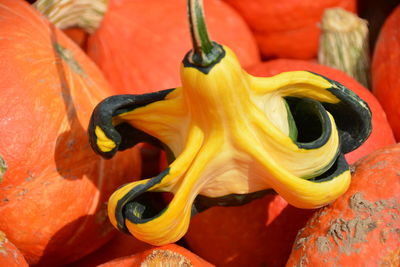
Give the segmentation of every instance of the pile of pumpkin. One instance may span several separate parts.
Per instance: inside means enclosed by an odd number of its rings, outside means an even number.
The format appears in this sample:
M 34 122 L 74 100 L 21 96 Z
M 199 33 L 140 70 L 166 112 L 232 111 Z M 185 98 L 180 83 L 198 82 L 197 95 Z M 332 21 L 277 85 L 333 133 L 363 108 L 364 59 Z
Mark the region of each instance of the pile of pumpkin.
M 87 136 L 87 127 L 92 111 L 101 100 L 114 94 L 138 94 L 179 86 L 179 66 L 183 56 L 190 48 L 185 0 L 108 0 L 84 0 L 46 1 L 0 0 L 0 259 L 0 266 L 138 266 L 145 261 L 148 265 L 168 262 L 173 266 L 319 266 L 398 266 L 400 262 L 400 146 L 395 144 L 400 138 L 400 15 L 400 6 L 384 7 L 387 17 L 373 46 L 371 70 L 365 68 L 372 81 L 360 83 L 342 71 L 316 62 L 321 30 L 321 19 L 326 9 L 339 7 L 355 14 L 357 10 L 356 0 L 305 1 L 273 0 L 204 0 L 208 28 L 213 39 L 232 48 L 247 72 L 259 76 L 271 76 L 285 71 L 308 70 L 336 80 L 352 90 L 367 102 L 372 112 L 372 132 L 368 140 L 356 150 L 346 155 L 347 161 L 352 164 L 352 180 L 349 190 L 332 204 L 316 210 L 299 209 L 289 205 L 280 195 L 268 195 L 244 205 L 235 207 L 213 207 L 193 217 L 187 234 L 177 243 L 159 247 L 152 246 L 115 230 L 107 218 L 107 201 L 112 192 L 135 177 L 149 177 L 158 174 L 165 164 L 162 153 L 150 145 L 142 144 L 118 154 L 111 160 L 102 159 L 91 150 Z

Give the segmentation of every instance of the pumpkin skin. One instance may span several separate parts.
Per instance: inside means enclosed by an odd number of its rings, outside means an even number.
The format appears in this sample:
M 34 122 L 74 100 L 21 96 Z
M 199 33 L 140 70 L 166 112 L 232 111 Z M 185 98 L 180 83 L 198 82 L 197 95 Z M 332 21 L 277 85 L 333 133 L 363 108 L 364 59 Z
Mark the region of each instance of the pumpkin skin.
M 400 6 L 398 6 L 387 19 L 384 24 L 378 38 L 373 56 L 372 67 L 372 80 L 373 92 L 386 112 L 389 122 L 392 127 L 396 140 L 400 142 L 400 94 L 400 82 L 399 78 L 400 72 L 398 67 L 400 60 Z
M 310 216 L 313 214 L 314 210 L 300 209 L 290 206 L 280 195 L 267 195 L 260 199 L 256 199 L 249 203 L 241 206 L 233 207 L 213 207 L 205 211 L 194 216 L 191 221 L 188 231 L 184 238 L 193 252 L 217 266 L 231 266 L 235 267 L 246 266 L 284 266 L 290 253 L 290 249 L 295 239 L 298 230 L 304 226 Z
M 74 43 L 61 32 L 44 20 L 42 16 L 24 1 L 8 0 L 0 0 L 0 74 L 0 153 L 8 165 L 8 169 L 0 186 L 0 229 L 6 233 L 10 241 L 18 247 L 29 263 L 45 266 L 54 266 L 67 263 L 79 258 L 101 246 L 116 233 L 107 218 L 106 202 L 110 194 L 121 184 L 140 176 L 140 158 L 136 149 L 127 152 L 113 160 L 106 161 L 94 154 L 90 148 L 86 131 L 90 115 L 96 104 L 105 97 L 114 94 L 100 71 Z
M 251 1 L 231 0 L 223 0 L 231 5 L 243 16 L 255 35 L 260 50 L 263 57 L 268 58 L 274 57 L 300 59 L 310 59 L 316 57 L 320 32 L 318 25 L 323 15 L 324 9 L 334 7 L 340 7 L 352 12 L 356 12 L 356 0 L 325 0 L 321 1 L 305 0 L 301 1 L 293 0 L 283 0 L 279 1 L 269 0 L 255 0 Z
M 332 68 L 311 62 L 298 60 L 275 59 L 261 64 L 257 64 L 247 69 L 251 74 L 261 76 L 268 76 L 275 75 L 281 72 L 297 70 L 306 70 L 323 75 L 339 82 L 354 92 L 367 102 L 372 112 L 372 132 L 368 139 L 357 149 L 345 155 L 346 160 L 350 165 L 362 157 L 378 149 L 395 143 L 393 133 L 385 113 L 378 101 L 371 92 L 355 80 L 343 72 Z
M 69 28 L 62 31 L 73 41 L 80 47 L 84 50 L 85 50 L 88 34 L 83 30 L 79 28 L 75 28 Z
M 119 0 L 110 0 L 107 11 L 100 26 L 95 33 L 90 36 L 88 40 L 87 53 L 98 65 L 112 85 L 121 93 L 142 93 L 175 87 L 180 85 L 179 67 L 183 56 L 190 50 L 191 46 L 185 1 L 177 0 L 165 1 L 161 0 L 143 1 Z M 257 46 L 253 36 L 247 25 L 237 12 L 223 2 L 214 0 L 206 0 L 204 3 L 208 28 L 213 39 L 222 44 L 226 44 L 234 50 L 242 64 L 246 66 L 259 62 L 260 58 Z M 160 17 L 164 19 L 160 23 Z
M 399 266 L 400 262 L 400 231 L 399 211 L 400 207 L 398 195 L 400 188 L 399 176 L 400 168 L 400 143 L 377 151 L 362 159 L 354 165 L 354 173 L 349 190 L 333 203 L 319 210 L 299 233 L 290 256 L 287 266 Z
M 15 267 L 27 267 L 29 266 L 25 259 L 19 250 L 10 242 L 9 242 L 4 233 L 0 231 L 0 266 Z
M 182 266 L 205 267 L 210 267 L 214 266 L 192 253 L 186 249 L 175 244 L 170 244 L 159 247 L 156 247 L 134 255 L 120 258 L 111 261 L 103 264 L 99 265 L 99 267 L 129 267 L 152 266 Z
M 193 217 L 185 239 L 193 251 L 205 259 L 219 266 L 242 266 L 246 265 L 259 266 L 263 264 L 270 266 L 284 266 L 290 254 L 290 249 L 295 239 L 297 231 L 303 227 L 315 210 L 306 210 L 298 209 L 290 205 L 280 196 L 265 196 L 264 198 L 239 207 L 213 207 Z M 256 76 L 264 76 L 268 77 L 285 71 L 304 70 L 315 72 L 338 81 L 356 93 L 367 102 L 372 112 L 372 120 L 373 130 L 366 142 L 357 149 L 345 155 L 347 161 L 351 163 L 379 148 L 395 143 L 393 134 L 382 109 L 378 102 L 370 92 L 353 79 L 341 71 L 314 63 L 300 60 L 276 59 L 245 68 L 249 73 Z M 161 169 L 165 166 L 161 160 Z M 241 229 L 240 233 L 237 229 Z
M 153 247 L 153 246 L 144 242 L 138 240 L 132 236 L 120 232 L 103 246 L 92 253 L 69 265 L 64 267 L 94 267 L 99 265 L 113 260 L 114 259 L 128 256 L 145 251 Z

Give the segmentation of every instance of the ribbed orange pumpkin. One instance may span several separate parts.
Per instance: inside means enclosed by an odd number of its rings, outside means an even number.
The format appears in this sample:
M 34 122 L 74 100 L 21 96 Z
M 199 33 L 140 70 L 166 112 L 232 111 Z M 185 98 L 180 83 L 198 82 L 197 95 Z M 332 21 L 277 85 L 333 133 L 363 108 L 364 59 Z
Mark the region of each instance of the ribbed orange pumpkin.
M 315 57 L 317 52 L 320 30 L 318 25 L 326 8 L 337 7 L 341 7 L 352 12 L 356 12 L 356 0 L 321 0 L 317 1 L 313 0 L 254 0 L 250 1 L 234 0 L 223 0 L 235 8 L 245 19 L 253 31 L 257 40 L 261 52 L 264 57 L 273 57 L 303 59 L 310 59 Z
M 91 113 L 97 103 L 113 93 L 99 70 L 75 44 L 61 32 L 51 25 L 27 3 L 21 0 L 0 0 L 0 154 L 9 166 L 0 187 L 0 229 L 6 233 L 9 240 L 19 248 L 29 263 L 45 266 L 54 266 L 68 263 L 98 248 L 112 237 L 115 232 L 107 219 L 106 202 L 110 194 L 120 185 L 140 175 L 140 159 L 136 150 L 131 150 L 112 160 L 106 161 L 94 154 L 89 145 L 86 131 Z
M 27 267 L 29 266 L 25 259 L 19 250 L 10 242 L 9 242 L 4 233 L 0 231 L 0 266 L 9 267 Z
M 400 61 L 400 6 L 398 6 L 387 19 L 384 24 L 378 38 L 373 56 L 372 69 L 372 74 L 373 92 L 382 105 L 388 117 L 388 119 L 392 127 L 397 141 L 400 141 L 400 77 L 399 63 Z
M 187 17 L 186 2 L 181 0 L 154 0 L 150 1 L 110 0 L 108 8 L 100 26 L 95 33 L 90 36 L 88 40 L 87 53 L 101 68 L 112 85 L 121 93 L 141 93 L 180 86 L 179 66 L 182 60 L 183 55 L 189 51 L 191 46 Z M 212 39 L 219 43 L 227 45 L 234 50 L 242 64 L 247 66 L 260 61 L 257 45 L 251 32 L 247 25 L 237 12 L 223 2 L 216 0 L 205 0 L 204 3 L 208 26 Z
M 298 235 L 286 267 L 300 266 L 400 266 L 400 203 L 399 199 L 400 183 L 399 175 L 400 171 L 400 143 L 374 152 L 356 163 L 354 167 L 354 172 L 349 190 L 332 204 L 323 208 L 316 213 Z
M 303 226 L 314 211 L 298 209 L 288 205 L 280 196 L 268 196 L 239 207 L 215 207 L 198 214 L 192 219 L 186 240 L 193 251 L 205 259 L 219 266 L 282 266 L 286 263 L 297 232 Z M 353 79 L 342 72 L 328 67 L 306 61 L 278 59 L 254 65 L 246 69 L 253 75 L 268 77 L 285 71 L 304 70 L 312 71 L 338 81 L 355 92 L 368 103 L 372 111 L 372 119 L 373 129 L 369 139 L 360 147 L 354 151 L 346 155 L 346 159 L 351 163 L 379 148 L 395 143 L 393 134 L 383 111 L 378 102 L 370 92 Z

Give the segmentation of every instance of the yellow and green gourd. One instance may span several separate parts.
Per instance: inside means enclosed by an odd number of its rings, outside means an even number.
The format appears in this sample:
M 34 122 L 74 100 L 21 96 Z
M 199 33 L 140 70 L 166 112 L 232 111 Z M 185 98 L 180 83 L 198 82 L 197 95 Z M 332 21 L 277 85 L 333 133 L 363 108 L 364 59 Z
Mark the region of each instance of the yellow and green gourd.
M 316 208 L 332 202 L 347 190 L 352 176 L 343 155 L 362 145 L 371 132 L 371 114 L 367 104 L 352 92 L 337 82 L 317 74 L 305 71 L 285 72 L 272 77 L 254 77 L 245 72 L 241 67 L 235 55 L 230 49 L 209 40 L 204 20 L 201 0 L 188 0 L 188 9 L 193 48 L 184 58 L 180 68 L 182 87 L 141 95 L 118 95 L 107 98 L 96 107 L 92 115 L 89 131 L 91 145 L 96 152 L 106 158 L 111 158 L 117 151 L 129 148 L 140 142 L 150 142 L 165 147 L 170 157 L 170 165 L 156 177 L 133 182 L 122 186 L 110 197 L 108 205 L 109 218 L 115 227 L 144 241 L 156 245 L 171 243 L 180 239 L 186 232 L 192 215 L 212 205 L 238 205 L 272 191 L 277 192 L 291 204 L 300 208 Z M 151 192 L 170 192 L 174 194 L 172 201 L 161 210 L 152 208 Z

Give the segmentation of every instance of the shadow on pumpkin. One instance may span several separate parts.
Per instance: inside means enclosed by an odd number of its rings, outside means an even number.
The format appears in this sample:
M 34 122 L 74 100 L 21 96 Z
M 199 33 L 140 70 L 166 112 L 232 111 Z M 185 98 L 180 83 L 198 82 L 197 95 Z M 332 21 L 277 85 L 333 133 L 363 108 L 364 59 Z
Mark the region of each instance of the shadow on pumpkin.
M 82 165 L 87 165 L 88 157 L 98 157 L 91 149 L 88 140 L 87 134 L 85 128 L 80 123 L 78 118 L 74 100 L 71 93 L 71 88 L 67 78 L 63 63 L 64 60 L 63 55 L 62 46 L 59 44 L 54 26 L 50 25 L 51 35 L 51 43 L 54 52 L 55 64 L 60 82 L 61 91 L 68 122 L 71 129 L 59 135 L 56 142 L 55 154 L 54 154 L 57 171 L 64 179 L 81 179 L 86 173 L 91 181 L 97 178 L 92 176 L 85 168 L 81 168 Z
M 58 135 L 54 152 L 54 158 L 57 172 L 61 179 L 53 179 L 52 188 L 48 189 L 43 198 L 53 197 L 47 203 L 53 207 L 41 207 L 48 210 L 48 225 L 43 225 L 38 230 L 40 238 L 37 245 L 37 255 L 32 259 L 32 263 L 38 263 L 33 266 L 54 266 L 63 265 L 87 254 L 96 249 L 112 238 L 116 231 L 109 221 L 107 216 L 106 201 L 111 193 L 118 187 L 122 176 L 130 172 L 119 172 L 117 177 L 113 180 L 103 175 L 105 170 L 111 168 L 115 169 L 112 162 L 103 160 L 91 150 L 85 128 L 81 124 L 78 119 L 75 100 L 71 92 L 70 82 L 67 78 L 63 63 L 64 60 L 60 50 L 54 26 L 50 26 L 51 36 L 51 44 L 53 48 L 55 64 L 58 74 L 64 106 L 59 108 L 65 108 L 70 129 Z M 45 244 L 43 253 L 40 247 Z M 50 242 L 45 243 L 48 237 Z M 60 199 L 54 198 L 58 195 Z M 80 96 L 79 92 L 75 95 Z
M 126 167 L 128 160 L 133 168 L 138 167 L 135 161 L 139 159 L 133 155 L 135 153 L 123 152 L 117 154 L 114 160 L 105 160 L 95 153 L 90 146 L 87 130 L 87 125 L 82 126 L 78 116 L 76 105 L 89 100 L 82 99 L 76 99 L 81 95 L 79 91 L 72 94 L 71 87 L 77 86 L 70 83 L 74 82 L 78 83 L 80 82 L 67 80 L 67 72 L 63 63 L 67 63 L 71 70 L 67 70 L 82 76 L 82 79 L 87 79 L 84 71 L 75 59 L 71 53 L 60 45 L 53 25 L 51 25 L 51 41 L 53 49 L 55 61 L 55 65 L 58 73 L 60 88 L 69 127 L 69 130 L 64 132 L 58 136 L 54 155 L 57 171 L 59 175 L 66 179 L 73 180 L 80 179 L 87 175 L 96 187 L 98 183 L 99 176 L 103 170 L 106 171 L 110 168 L 115 169 L 120 169 Z M 118 173 L 116 178 L 122 181 L 138 179 L 140 177 L 129 177 L 130 174 L 140 175 L 140 171 L 137 170 L 133 171 L 126 170 Z M 121 158 L 126 157 L 127 153 L 131 155 L 123 162 Z M 121 176 L 121 173 L 128 175 L 128 177 Z M 82 97 L 88 97 L 83 94 Z M 121 185 L 117 183 L 116 187 Z M 126 153 L 125 156 L 120 154 Z
M 229 266 L 233 267 L 248 266 L 272 266 L 276 267 L 285 266 L 298 230 L 304 226 L 315 210 L 309 210 L 299 209 L 289 205 L 278 195 L 270 194 L 244 205 L 235 207 L 214 207 L 196 215 L 192 219 L 188 232 L 185 238 L 191 250 L 201 257 L 218 266 Z
M 53 235 L 43 252 L 45 256 L 41 258 L 37 264 L 32 266 L 44 267 L 53 266 L 63 266 L 76 260 L 90 253 L 100 247 L 112 238 L 116 232 L 113 226 L 109 223 L 105 223 L 105 220 L 108 220 L 106 213 L 106 209 L 101 208 L 96 214 L 82 216 L 72 221 L 64 226 Z M 100 237 L 88 247 L 87 242 L 94 236 Z M 52 223 L 50 219 L 48 223 Z M 87 227 L 90 225 L 95 227 Z
M 267 244 L 274 249 L 264 250 L 265 254 L 271 261 L 269 266 L 284 266 L 289 256 L 298 231 L 305 226 L 310 217 L 314 214 L 316 210 L 302 209 L 297 208 L 288 204 L 287 205 L 276 218 L 271 218 L 265 229 L 265 238 L 268 239 Z M 274 208 L 275 202 L 271 201 L 268 207 L 269 210 Z

